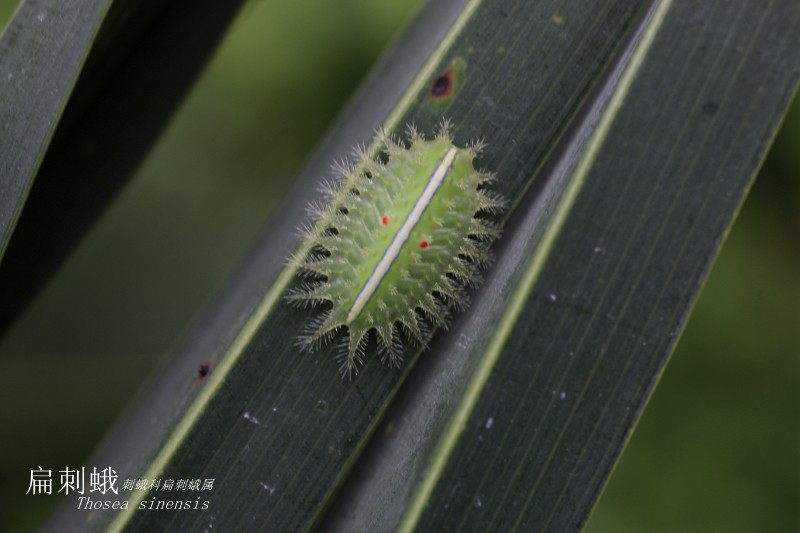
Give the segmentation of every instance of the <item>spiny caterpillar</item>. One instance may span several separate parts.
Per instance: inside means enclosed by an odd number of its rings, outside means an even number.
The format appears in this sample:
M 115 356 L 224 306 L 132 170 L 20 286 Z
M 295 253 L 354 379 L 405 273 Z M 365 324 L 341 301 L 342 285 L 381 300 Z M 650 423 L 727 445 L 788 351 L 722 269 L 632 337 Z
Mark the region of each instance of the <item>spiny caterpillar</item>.
M 375 329 L 382 361 L 392 366 L 400 365 L 402 347 L 400 328 L 415 345 L 423 344 L 430 326 L 446 326 L 450 308 L 463 309 L 467 302 L 466 288 L 480 281 L 478 273 L 489 261 L 488 248 L 499 233 L 499 227 L 486 217 L 502 210 L 506 202 L 498 195 L 483 188 L 494 180 L 493 174 L 473 169 L 473 160 L 485 145 L 479 141 L 462 148 L 452 145 L 448 123 L 445 119 L 434 139 L 428 141 L 412 126 L 407 126 L 410 147 L 383 132 L 378 132 L 385 161 L 374 160 L 362 149 L 355 152 L 358 161 L 353 165 L 339 164 L 334 166 L 339 175 L 338 183 L 323 187 L 328 201 L 311 205 L 309 210 L 316 219 L 315 225 L 303 229 L 305 244 L 290 260 L 305 281 L 287 293 L 287 300 L 299 305 L 325 304 L 328 309 L 309 324 L 298 342 L 304 349 L 312 349 L 333 339 L 339 330 L 346 328 L 349 334 L 338 355 L 341 372 L 349 377 L 363 361 L 368 331 Z

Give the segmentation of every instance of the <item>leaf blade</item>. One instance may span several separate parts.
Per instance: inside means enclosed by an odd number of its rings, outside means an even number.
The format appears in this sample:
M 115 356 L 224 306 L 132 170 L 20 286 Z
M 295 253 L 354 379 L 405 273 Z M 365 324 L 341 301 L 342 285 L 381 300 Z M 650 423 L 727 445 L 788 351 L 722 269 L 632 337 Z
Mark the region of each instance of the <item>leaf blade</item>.
M 246 346 L 235 347 L 236 365 L 232 360 L 227 375 L 220 371 L 216 388 L 196 412 L 182 445 L 162 463 L 170 475 L 193 476 L 226 472 L 220 499 L 225 526 L 254 527 L 268 524 L 287 529 L 318 526 L 327 511 L 337 506 L 330 497 L 339 489 L 370 440 L 391 426 L 377 426 L 387 404 L 396 402 L 398 383 L 406 377 L 393 375 L 371 358 L 358 381 L 346 387 L 339 381 L 327 352 L 296 361 L 297 354 L 287 348 L 286 338 L 308 319 L 305 313 L 281 310 L 267 317 L 268 324 L 246 335 Z M 628 16 L 617 23 L 617 33 L 609 40 L 588 81 L 576 78 L 572 93 L 550 101 L 550 106 L 556 110 L 555 102 L 566 102 L 569 108 L 548 128 L 545 143 L 531 126 L 522 137 L 527 146 L 525 162 L 511 161 L 520 149 L 509 146 L 517 124 L 512 117 L 493 115 L 494 122 L 483 120 L 486 108 L 480 108 L 461 123 L 464 138 L 481 129 L 494 129 L 504 141 L 488 156 L 502 168 L 517 170 L 507 184 L 515 199 L 529 186 L 535 169 L 545 160 L 581 105 L 582 100 L 601 74 L 617 42 L 625 35 L 642 4 L 616 4 Z M 277 268 L 266 260 L 266 256 L 292 246 L 283 238 L 277 246 L 266 238 L 249 268 L 269 264 L 270 273 L 238 281 L 243 290 L 267 285 L 264 280 L 277 275 Z M 140 513 L 124 526 L 133 529 L 149 527 L 200 527 L 201 517 L 180 516 L 160 517 L 150 513 Z M 453 331 L 435 337 L 429 359 L 449 364 L 441 355 L 461 341 Z M 419 95 L 416 108 L 408 113 L 430 123 L 441 110 Z M 254 320 L 252 310 L 258 297 L 238 305 L 232 330 L 243 321 Z M 401 389 L 414 389 L 426 360 L 420 359 Z M 468 110 L 470 104 L 481 106 L 479 90 L 461 104 Z M 503 97 L 504 88 L 488 84 L 491 96 Z M 284 229 L 294 217 L 289 215 L 277 222 Z M 303 204 L 305 199 L 299 194 L 288 203 Z M 605 17 L 593 17 L 604 21 L 616 17 L 606 12 Z M 412 449 L 425 456 L 425 447 Z M 384 509 L 378 504 L 371 509 L 376 513 Z M 230 347 L 231 339 L 224 337 L 222 343 Z M 301 186 L 314 182 L 306 177 Z M 369 122 L 360 116 L 353 121 Z M 274 351 L 276 346 L 284 350 L 281 354 Z M 573 65 L 573 75 L 581 74 Z M 480 420 L 485 427 L 489 418 Z M 556 80 L 560 73 L 550 73 Z
M 88 231 L 132 175 L 238 11 L 241 0 L 226 3 L 208 2 L 93 2 L 77 12 L 68 1 L 25 2 L 3 36 L 5 57 L 0 57 L 2 68 L 28 70 L 24 85 L 5 84 L 8 95 L 0 93 L 9 117 L 10 138 L 26 142 L 25 146 L 4 145 L 0 154 L 0 179 L 14 187 L 14 193 L 0 201 L 0 228 L 3 233 L 0 243 L 0 291 L 5 297 L 0 312 L 0 333 L 8 328 Z M 42 32 L 29 31 L 32 21 L 47 25 Z M 42 124 L 36 131 L 28 131 L 27 124 Z M 18 157 L 30 159 L 23 165 L 16 163 Z
M 44 7 L 25 2 L 0 37 L 0 101 L 9 104 L 2 107 L 3 141 L 0 153 L 0 191 L 0 258 L 3 256 L 54 130 L 57 119 L 62 113 L 75 82 L 75 78 L 85 59 L 84 51 L 89 47 L 110 1 L 98 1 L 88 4 L 84 10 L 69 10 L 68 3 L 55 1 Z

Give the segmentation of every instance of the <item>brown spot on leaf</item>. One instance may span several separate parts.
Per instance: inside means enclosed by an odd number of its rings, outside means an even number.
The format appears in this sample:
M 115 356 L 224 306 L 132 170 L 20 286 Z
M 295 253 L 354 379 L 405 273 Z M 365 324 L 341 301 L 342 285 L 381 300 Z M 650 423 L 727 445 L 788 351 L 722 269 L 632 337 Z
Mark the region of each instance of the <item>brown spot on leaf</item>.
M 202 385 L 204 382 L 213 371 L 215 366 L 214 357 L 212 359 L 199 365 L 195 379 L 194 384 L 196 387 Z
M 454 74 L 454 70 L 452 66 L 449 66 L 442 75 L 435 79 L 431 86 L 430 92 L 432 97 L 436 99 L 444 99 L 450 97 L 454 93 L 456 82 Z

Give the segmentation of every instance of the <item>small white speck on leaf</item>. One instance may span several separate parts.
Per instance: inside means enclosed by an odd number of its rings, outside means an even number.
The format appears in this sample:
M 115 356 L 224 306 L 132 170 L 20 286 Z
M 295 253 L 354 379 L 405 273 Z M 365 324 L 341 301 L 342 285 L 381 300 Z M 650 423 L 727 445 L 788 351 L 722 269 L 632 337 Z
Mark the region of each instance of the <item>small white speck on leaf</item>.
M 263 482 L 259 481 L 259 483 L 263 489 L 269 493 L 270 495 L 274 494 L 275 490 L 275 487 L 273 487 Z
M 39 12 L 36 17 L 39 22 L 43 22 L 46 18 L 46 16 L 45 12 Z
M 493 417 L 490 416 L 486 421 L 485 426 L 486 429 L 490 429 L 493 425 Z
M 254 424 L 259 425 L 260 425 L 260 422 L 257 417 L 256 417 L 248 412 L 245 412 L 243 416 L 244 419 Z
M 553 302 L 554 302 L 558 299 L 557 298 L 556 294 L 552 293 L 549 293 L 547 297 L 548 301 Z

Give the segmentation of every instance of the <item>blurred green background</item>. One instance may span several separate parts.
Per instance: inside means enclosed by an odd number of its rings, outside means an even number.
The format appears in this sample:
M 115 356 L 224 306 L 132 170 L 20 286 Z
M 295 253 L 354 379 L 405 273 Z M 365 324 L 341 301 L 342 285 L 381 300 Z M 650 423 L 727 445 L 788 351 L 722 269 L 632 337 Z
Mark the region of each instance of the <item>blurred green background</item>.
M 86 467 L 92 449 L 142 383 L 159 367 L 244 254 L 288 188 L 292 178 L 376 58 L 419 8 L 421 0 L 344 0 L 309 3 L 286 0 L 263 0 L 247 4 L 220 49 L 132 181 L 13 329 L 0 342 L 3 448 L 0 466 L 1 530 L 33 530 L 59 500 L 54 496 L 26 496 L 30 468 Z M 800 104 L 795 103 L 711 275 L 674 356 L 587 528 L 593 533 L 627 531 L 800 531 Z M 0 0 L 0 26 L 11 16 L 17 0 Z

